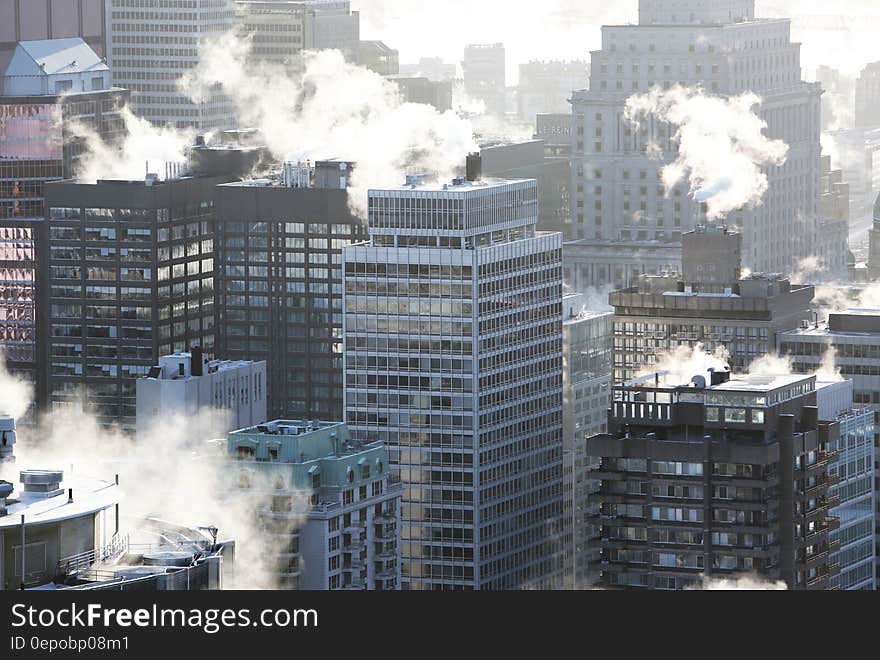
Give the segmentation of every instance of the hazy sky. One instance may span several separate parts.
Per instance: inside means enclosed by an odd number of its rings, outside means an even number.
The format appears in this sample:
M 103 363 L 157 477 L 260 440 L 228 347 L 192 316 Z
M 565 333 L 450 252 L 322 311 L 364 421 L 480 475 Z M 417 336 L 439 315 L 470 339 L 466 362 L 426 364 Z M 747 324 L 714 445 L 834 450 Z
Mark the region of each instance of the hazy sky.
M 637 18 L 637 0 L 463 0 L 352 0 L 353 8 L 361 11 L 362 35 L 368 39 L 381 39 L 400 51 L 402 63 L 415 62 L 422 55 L 438 55 L 450 62 L 460 61 L 465 43 L 504 42 L 508 50 L 508 73 L 511 84 L 515 83 L 519 63 L 535 59 L 589 59 L 589 51 L 600 47 L 600 25 L 635 22 Z M 860 70 L 867 62 L 880 60 L 880 0 L 757 0 L 758 16 L 791 16 L 794 20 L 793 38 L 803 43 L 803 65 L 810 70 L 822 62 L 852 72 Z

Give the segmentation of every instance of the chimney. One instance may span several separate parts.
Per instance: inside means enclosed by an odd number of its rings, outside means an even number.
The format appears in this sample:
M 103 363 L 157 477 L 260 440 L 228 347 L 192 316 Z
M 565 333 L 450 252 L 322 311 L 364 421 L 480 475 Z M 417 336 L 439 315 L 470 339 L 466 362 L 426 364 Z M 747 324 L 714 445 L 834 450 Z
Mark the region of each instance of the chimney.
M 191 375 L 194 377 L 199 377 L 204 374 L 203 365 L 203 351 L 200 346 L 196 346 L 191 349 Z
M 482 176 L 482 157 L 480 152 L 473 152 L 468 154 L 466 160 L 466 177 L 468 181 L 473 182 L 481 180 Z

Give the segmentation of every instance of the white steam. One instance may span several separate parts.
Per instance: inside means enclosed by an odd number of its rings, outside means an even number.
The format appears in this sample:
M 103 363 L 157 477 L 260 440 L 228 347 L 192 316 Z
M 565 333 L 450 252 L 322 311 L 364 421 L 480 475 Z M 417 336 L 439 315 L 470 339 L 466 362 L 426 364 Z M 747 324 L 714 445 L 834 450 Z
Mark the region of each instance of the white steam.
M 81 123 L 72 123 L 68 129 L 83 141 L 84 152 L 77 165 L 76 177 L 87 184 L 102 179 L 140 180 L 144 178 L 147 172 L 156 173 L 160 179 L 165 177 L 165 163 L 184 163 L 187 159 L 187 149 L 195 137 L 195 131 L 157 126 L 142 118 L 137 117 L 127 106 L 120 113 L 124 123 L 125 134 L 118 145 L 106 144 L 91 126 Z
M 198 102 L 219 91 L 232 99 L 237 109 L 240 125 L 261 129 L 270 150 L 280 159 L 293 161 L 338 158 L 354 161 L 356 165 L 350 190 L 351 209 L 364 217 L 368 188 L 401 185 L 406 173 L 421 173 L 445 179 L 461 168 L 467 153 L 476 149 L 471 124 L 450 111 L 441 113 L 430 105 L 403 103 L 396 85 L 367 69 L 347 63 L 339 51 L 305 52 L 301 70 L 297 72 L 269 64 L 254 63 L 249 57 L 250 41 L 229 33 L 204 44 L 200 52 L 200 64 L 181 80 L 181 86 Z
M 781 581 L 771 582 L 753 574 L 739 576 L 732 576 L 728 578 L 720 578 L 704 577 L 700 584 L 696 586 L 687 588 L 684 590 L 719 591 L 782 591 L 787 590 L 787 586 L 785 582 Z
M 764 134 L 767 124 L 752 110 L 762 102 L 754 93 L 747 93 L 729 98 L 707 95 L 702 89 L 676 86 L 667 90 L 655 87 L 647 93 L 632 96 L 627 100 L 625 116 L 636 125 L 650 116 L 675 127 L 674 141 L 678 143 L 677 158 L 662 169 L 663 181 L 668 191 L 687 176 L 694 200 L 707 203 L 707 218 L 719 219 L 742 207 L 759 205 L 768 187 L 768 179 L 761 166 L 784 164 L 789 148 L 784 142 L 767 138 Z
M 4 354 L 0 349 L 0 413 L 6 413 L 20 419 L 29 409 L 33 401 L 33 389 L 30 383 L 8 371 Z
M 704 344 L 698 343 L 693 347 L 686 345 L 681 345 L 672 350 L 659 353 L 654 364 L 644 366 L 638 373 L 638 377 L 650 375 L 656 372 L 669 372 L 684 378 L 683 382 L 689 381 L 693 376 L 700 375 L 704 377 L 709 381 L 710 370 L 721 371 L 729 371 L 729 353 L 723 346 L 719 346 L 711 353 L 706 351 Z

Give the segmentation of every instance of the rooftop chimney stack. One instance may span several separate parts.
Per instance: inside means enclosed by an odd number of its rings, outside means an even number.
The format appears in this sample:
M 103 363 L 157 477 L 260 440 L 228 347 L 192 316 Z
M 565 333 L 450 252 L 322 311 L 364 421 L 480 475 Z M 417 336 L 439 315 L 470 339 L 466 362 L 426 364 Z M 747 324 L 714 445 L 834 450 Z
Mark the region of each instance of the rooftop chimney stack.
M 203 351 L 200 346 L 196 346 L 191 349 L 191 375 L 194 377 L 199 377 L 204 374 L 203 365 Z
M 481 180 L 482 176 L 482 155 L 478 152 L 469 153 L 466 160 L 466 177 L 468 181 L 473 182 Z

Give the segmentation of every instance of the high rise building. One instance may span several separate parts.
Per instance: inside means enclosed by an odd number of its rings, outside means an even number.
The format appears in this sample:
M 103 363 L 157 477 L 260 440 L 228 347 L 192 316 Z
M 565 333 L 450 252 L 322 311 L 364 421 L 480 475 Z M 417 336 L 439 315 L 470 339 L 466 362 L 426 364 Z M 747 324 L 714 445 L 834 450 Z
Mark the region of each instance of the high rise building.
M 76 181 L 53 182 L 46 186 L 47 215 L 41 239 L 39 325 L 41 350 L 46 352 L 45 376 L 48 388 L 48 402 L 52 408 L 73 406 L 79 389 L 85 388 L 85 403 L 103 423 L 118 423 L 133 430 L 136 419 L 136 379 L 146 376 L 161 356 L 199 346 L 209 353 L 214 352 L 214 187 L 229 177 L 185 177 L 162 180 L 151 174 L 144 181 L 99 180 L 95 184 Z
M 401 582 L 400 507 L 402 486 L 389 470 L 388 453 L 381 443 L 364 443 L 351 435 L 344 423 L 295 420 L 277 420 L 229 433 L 227 451 L 233 463 L 240 488 L 267 491 L 271 502 L 256 511 L 262 533 L 267 534 L 263 547 L 272 549 L 278 559 L 273 567 L 280 588 L 295 590 L 399 590 Z
M 850 229 L 850 185 L 845 182 L 843 170 L 831 168 L 831 156 L 822 156 L 820 187 L 821 192 L 818 222 L 819 231 L 816 242 L 816 255 L 819 259 L 819 265 L 828 281 L 846 280 L 849 257 L 848 250 L 848 237 Z M 839 239 L 845 236 L 845 240 Z
M 872 281 L 880 279 L 880 196 L 879 194 L 874 204 L 872 226 L 869 230 L 869 253 L 867 265 L 867 276 Z
M 855 100 L 855 128 L 875 128 L 880 127 L 880 62 L 869 63 L 864 69 L 856 81 Z
M 43 356 L 36 346 L 35 288 L 37 227 L 45 220 L 44 189 L 45 182 L 74 176 L 83 148 L 79 125 L 87 126 L 110 145 L 125 132 L 120 112 L 127 102 L 128 92 L 111 86 L 109 69 L 95 52 L 80 38 L 20 42 L 9 60 L 2 81 L 4 92 L 0 99 L 0 346 L 10 368 L 35 384 L 38 401 L 45 398 L 44 384 L 39 377 L 38 362 Z
M 837 419 L 840 424 L 840 436 L 836 448 L 839 452 L 839 460 L 829 468 L 829 475 L 835 483 L 829 491 L 840 503 L 829 512 L 840 520 L 840 528 L 831 531 L 829 539 L 839 543 L 839 550 L 832 557 L 832 563 L 840 563 L 840 574 L 831 577 L 830 588 L 846 590 L 876 590 L 875 561 L 875 508 L 873 483 L 875 454 L 874 439 L 874 411 L 867 407 L 853 408 L 853 381 L 844 380 L 837 382 L 817 382 L 819 419 Z
M 348 61 L 354 63 L 358 62 L 358 49 L 360 37 L 359 12 L 351 12 L 349 0 L 237 0 L 235 4 L 238 28 L 252 39 L 252 49 L 251 54 L 255 61 L 267 62 L 284 66 L 296 65 L 304 50 L 339 49 Z
M 613 312 L 591 312 L 586 308 L 587 298 L 583 294 L 569 294 L 562 299 L 565 318 L 563 325 L 563 379 L 564 503 L 563 531 L 566 561 L 564 587 L 569 588 L 581 588 L 590 582 L 588 565 L 594 549 L 589 547 L 592 498 L 598 490 L 598 481 L 589 478 L 588 470 L 594 463 L 585 451 L 587 438 L 607 431 L 607 412 L 610 402 Z
M 193 347 L 190 352 L 180 352 L 160 357 L 157 365 L 150 369 L 148 375 L 136 381 L 136 424 L 138 436 L 143 437 L 170 419 L 187 418 L 189 436 L 199 441 L 214 439 L 216 433 L 225 433 L 266 422 L 266 362 L 210 360 L 199 347 Z M 210 419 L 198 413 L 212 412 Z M 221 419 L 225 424 L 225 428 L 218 428 Z
M 602 27 L 602 49 L 592 53 L 590 89 L 573 93 L 572 102 L 574 119 L 572 189 L 578 192 L 572 207 L 579 238 L 601 255 L 605 251 L 619 263 L 639 267 L 650 254 L 652 263 L 676 263 L 670 244 L 678 243 L 682 234 L 705 222 L 705 205 L 690 198 L 686 181 L 667 192 L 659 176 L 661 168 L 678 158 L 674 127 L 659 121 L 643 122 L 642 129 L 635 129 L 623 115 L 629 96 L 675 85 L 700 86 L 708 94 L 725 97 L 753 91 L 763 99 L 759 114 L 768 124 L 766 136 L 787 142 L 789 151 L 785 166 L 764 168 L 769 185 L 761 205 L 732 213 L 726 220 L 743 234 L 743 264 L 755 271 L 793 273 L 801 259 L 813 256 L 820 191 L 820 84 L 801 82 L 799 44 L 790 41 L 791 20 L 754 18 L 754 0 L 734 0 L 710 3 L 687 0 L 641 0 L 638 25 L 614 25 Z M 631 282 L 594 279 L 588 285 L 630 286 Z M 663 150 L 660 159 L 653 152 Z
M 779 352 L 792 360 L 794 371 L 802 373 L 813 373 L 818 369 L 830 349 L 834 351 L 835 367 L 844 378 L 853 382 L 855 406 L 868 408 L 876 414 L 880 409 L 880 310 L 851 309 L 844 312 L 830 314 L 826 322 L 805 323 L 802 327 L 779 335 Z M 873 460 L 875 526 L 875 545 L 880 548 L 880 463 L 875 453 Z M 857 463 L 858 459 L 865 459 L 866 453 L 862 452 L 858 457 L 840 468 L 841 478 L 846 479 L 850 471 L 858 478 L 862 476 L 865 466 Z M 875 425 L 871 433 L 874 447 L 880 449 L 880 436 Z M 880 556 L 876 561 L 876 577 L 880 580 Z M 856 443 L 855 454 L 862 451 L 861 443 Z
M 347 188 L 353 165 L 344 161 L 321 161 L 314 163 L 286 164 L 280 174 L 216 187 L 218 282 L 218 353 L 228 359 L 265 361 L 267 365 L 268 415 L 275 418 L 343 419 L 342 292 L 342 246 L 367 238 L 365 224 L 351 213 Z
M 344 333 L 347 422 L 356 436 L 387 443 L 391 464 L 403 481 L 403 588 L 417 590 L 454 589 L 508 589 L 557 581 L 561 576 L 563 550 L 559 536 L 562 513 L 562 322 L 561 235 L 537 232 L 537 181 L 479 179 L 472 157 L 468 176 L 446 184 L 428 183 L 413 175 L 401 188 L 369 191 L 369 242 L 343 248 L 345 291 Z
M 25 41 L 52 40 L 81 37 L 92 50 L 102 58 L 106 56 L 105 21 L 105 0 L 82 0 L 75 2 L 60 2 L 56 0 L 6 0 L 0 3 L 0 71 L 5 70 L 15 51 L 18 42 Z M 6 94 L 2 86 L 0 82 L 0 94 Z
M 486 113 L 499 116 L 505 114 L 506 82 L 506 53 L 503 43 L 494 44 L 473 44 L 465 46 L 464 57 L 462 64 L 464 85 L 465 91 L 472 99 L 485 102 Z
M 532 123 L 538 114 L 570 112 L 569 100 L 573 90 L 584 89 L 589 86 L 589 64 L 584 61 L 533 61 L 519 66 L 519 82 L 517 92 L 518 117 Z
M 814 296 L 814 286 L 793 284 L 778 274 L 756 274 L 742 275 L 740 257 L 741 235 L 721 228 L 701 227 L 683 237 L 683 273 L 663 276 L 640 276 L 635 286 L 611 293 L 610 302 L 615 309 L 614 330 L 614 382 L 619 383 L 633 379 L 640 371 L 652 368 L 661 354 L 683 346 L 695 347 L 699 344 L 710 353 L 719 348 L 726 349 L 733 369 L 743 372 L 753 360 L 776 350 L 778 333 L 795 328 L 812 316 L 810 305 Z
M 169 124 L 178 128 L 193 128 L 200 131 L 232 127 L 236 122 L 234 104 L 217 90 L 205 101 L 195 103 L 179 85 L 180 79 L 199 64 L 201 44 L 229 32 L 235 26 L 235 9 L 233 0 L 108 0 L 106 16 L 107 52 L 115 85 L 131 90 L 131 105 L 136 114 L 158 125 Z
M 697 374 L 655 373 L 613 388 L 608 433 L 588 439 L 588 453 L 602 459 L 593 476 L 601 480 L 600 509 L 596 517 L 602 558 L 593 565 L 602 588 L 682 589 L 699 584 L 703 576 L 728 578 L 749 572 L 770 581 L 782 581 L 791 589 L 829 589 L 841 566 L 833 559 L 841 544 L 828 536 L 841 522 L 828 511 L 840 503 L 829 491 L 836 481 L 828 472 L 839 456 L 840 421 L 819 419 L 815 376 L 732 376 L 728 371 Z

